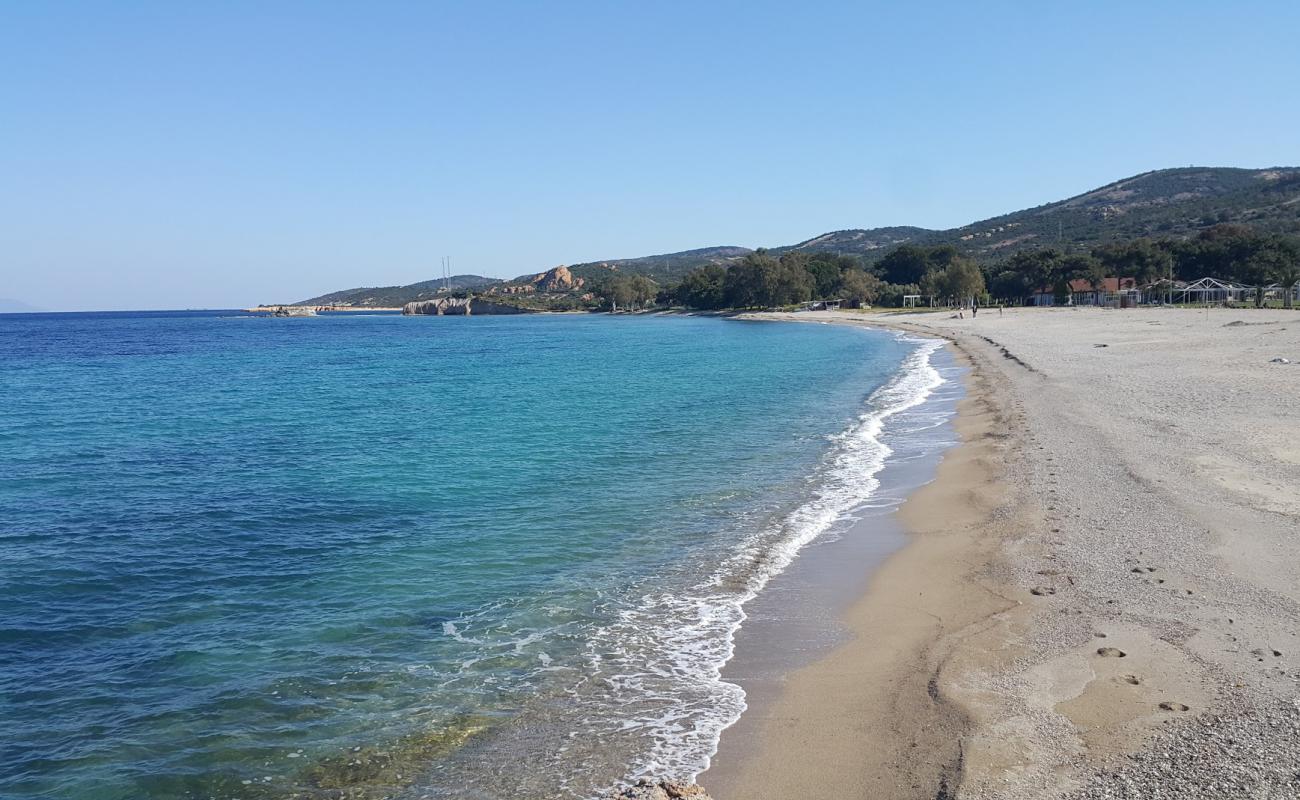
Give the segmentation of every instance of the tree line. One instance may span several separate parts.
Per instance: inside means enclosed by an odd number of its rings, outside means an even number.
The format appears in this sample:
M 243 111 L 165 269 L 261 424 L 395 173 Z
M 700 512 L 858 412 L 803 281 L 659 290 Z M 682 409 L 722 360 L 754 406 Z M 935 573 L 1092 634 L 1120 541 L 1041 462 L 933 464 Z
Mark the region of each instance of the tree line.
M 993 296 L 1003 298 L 1023 298 L 1044 289 L 1059 295 L 1067 293 L 1070 281 L 1083 280 L 1096 289 L 1106 277 L 1133 278 L 1139 287 L 1162 281 L 1193 281 L 1207 276 L 1257 287 L 1275 284 L 1290 290 L 1300 280 L 1300 239 L 1290 236 L 1262 232 L 1241 224 L 1215 224 L 1189 239 L 1156 239 L 1142 238 L 1106 244 L 1086 252 L 1068 252 L 1054 247 L 1020 252 L 990 268 L 989 289 Z M 1263 292 L 1256 294 L 1256 304 L 1263 305 Z
M 980 297 L 985 293 L 984 276 L 977 264 L 950 246 L 923 248 L 906 245 L 895 249 L 875 264 L 856 256 L 824 252 L 787 251 L 778 256 L 760 249 L 727 266 L 708 265 L 689 272 L 679 284 L 660 291 L 660 303 L 700 309 L 744 309 L 789 306 L 816 300 L 836 299 L 852 307 L 871 305 L 901 305 L 906 294 L 927 294 L 958 300 Z
M 1083 281 L 1096 290 L 1106 277 L 1133 278 L 1139 287 L 1162 281 L 1191 281 L 1207 276 L 1254 286 L 1278 285 L 1290 289 L 1300 282 L 1300 238 L 1259 231 L 1243 224 L 1214 224 L 1190 239 L 1140 238 L 1116 242 L 1085 250 L 1053 247 L 1023 250 L 996 261 L 980 264 L 951 245 L 899 245 L 874 262 L 860 256 L 823 252 L 789 251 L 778 254 L 759 249 L 725 266 L 714 264 L 696 268 L 674 285 L 660 285 L 644 275 L 614 274 L 591 288 L 602 307 L 617 310 L 636 310 L 659 306 L 710 310 L 770 308 L 795 305 L 814 300 L 839 300 L 850 306 L 901 306 L 906 295 L 919 295 L 943 303 L 1020 304 L 1040 292 L 1067 295 L 1072 282 Z
M 1049 247 L 1021 251 L 995 262 L 980 264 L 950 245 L 899 245 L 872 263 L 858 256 L 821 252 L 786 251 L 778 256 L 760 249 L 726 266 L 708 265 L 689 272 L 678 285 L 659 288 L 655 301 L 660 305 L 707 309 L 738 309 L 788 306 L 818 299 L 838 299 L 851 306 L 868 305 L 901 306 L 906 295 L 932 296 L 940 302 L 1021 303 L 1041 291 L 1067 295 L 1070 282 L 1081 280 L 1098 289 L 1106 277 L 1133 278 L 1139 287 L 1163 280 L 1191 281 L 1207 276 L 1254 286 L 1278 285 L 1290 289 L 1300 282 L 1300 238 L 1264 232 L 1239 224 L 1215 224 L 1191 239 L 1132 239 L 1083 250 Z

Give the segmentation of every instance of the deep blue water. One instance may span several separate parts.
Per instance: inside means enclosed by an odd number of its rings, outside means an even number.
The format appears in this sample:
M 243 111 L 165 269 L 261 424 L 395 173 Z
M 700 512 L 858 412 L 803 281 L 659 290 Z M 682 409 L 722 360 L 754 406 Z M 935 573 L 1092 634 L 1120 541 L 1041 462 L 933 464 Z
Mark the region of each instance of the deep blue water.
M 584 797 L 631 772 L 691 775 L 705 764 L 719 730 L 744 708 L 738 689 L 718 679 L 743 602 L 811 536 L 867 493 L 884 454 L 876 441 L 882 408 L 919 398 L 925 387 L 898 378 L 905 358 L 915 379 L 924 365 L 918 342 L 859 329 L 688 318 L 562 316 L 454 318 L 345 315 L 298 319 L 255 318 L 232 312 L 0 315 L 0 798 L 503 797 L 525 772 L 549 775 L 538 796 Z

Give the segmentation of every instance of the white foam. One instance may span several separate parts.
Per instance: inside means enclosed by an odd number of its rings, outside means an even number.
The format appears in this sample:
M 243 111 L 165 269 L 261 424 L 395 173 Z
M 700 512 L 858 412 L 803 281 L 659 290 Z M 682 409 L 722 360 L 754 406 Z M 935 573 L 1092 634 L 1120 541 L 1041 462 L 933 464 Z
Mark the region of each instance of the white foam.
M 588 666 L 604 674 L 620 700 L 625 729 L 648 737 L 652 745 L 630 769 L 629 777 L 650 776 L 692 779 L 709 766 L 723 730 L 736 722 L 747 707 L 743 688 L 722 678 L 722 669 L 734 653 L 735 636 L 745 619 L 744 605 L 793 562 L 800 550 L 871 501 L 880 484 L 876 477 L 894 451 L 880 439 L 889 418 L 925 402 L 945 380 L 931 363 L 931 356 L 944 345 L 940 340 L 898 336 L 914 346 L 895 378 L 870 396 L 867 410 L 851 427 L 836 436 L 815 477 L 811 496 L 787 515 L 749 537 L 739 549 L 704 580 L 687 591 L 652 594 L 639 607 L 622 610 L 617 621 L 592 643 Z M 611 658 L 611 643 L 618 643 Z

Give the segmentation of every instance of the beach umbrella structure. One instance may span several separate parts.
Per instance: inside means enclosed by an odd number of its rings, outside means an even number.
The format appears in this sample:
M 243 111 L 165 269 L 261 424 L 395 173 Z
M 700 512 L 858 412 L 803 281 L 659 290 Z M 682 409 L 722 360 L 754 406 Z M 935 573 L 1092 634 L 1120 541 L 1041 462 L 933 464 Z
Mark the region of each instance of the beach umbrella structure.
M 1206 277 L 1185 286 L 1181 290 L 1181 302 L 1217 302 L 1240 301 L 1255 291 L 1255 287 L 1233 282 L 1226 282 L 1210 277 Z

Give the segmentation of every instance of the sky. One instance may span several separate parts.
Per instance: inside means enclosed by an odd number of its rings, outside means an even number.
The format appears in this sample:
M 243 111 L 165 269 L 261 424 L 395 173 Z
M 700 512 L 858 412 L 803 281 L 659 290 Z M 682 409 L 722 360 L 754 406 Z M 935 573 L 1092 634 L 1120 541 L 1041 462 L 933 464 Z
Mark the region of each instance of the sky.
M 1300 164 L 1300 2 L 1031 2 L 1005 3 L 533 2 L 80 2 L 0 1 L 0 296 L 50 310 L 233 307 L 298 300 L 340 288 L 410 283 L 438 276 L 443 255 L 461 272 L 508 278 L 554 266 L 719 245 L 778 246 L 839 229 L 900 225 L 946 228 L 1060 199 L 1150 169 L 1191 165 L 1259 167 Z

